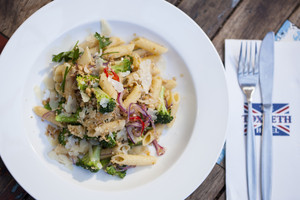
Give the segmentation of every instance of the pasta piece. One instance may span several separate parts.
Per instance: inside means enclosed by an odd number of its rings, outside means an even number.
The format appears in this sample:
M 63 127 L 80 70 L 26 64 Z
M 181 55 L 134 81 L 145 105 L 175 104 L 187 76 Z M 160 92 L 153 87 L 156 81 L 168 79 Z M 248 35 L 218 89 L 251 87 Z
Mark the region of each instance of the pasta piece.
M 177 82 L 175 80 L 171 79 L 169 80 L 163 80 L 163 84 L 166 89 L 166 90 L 170 90 L 174 89 L 177 85 Z
M 146 50 L 154 54 L 158 54 L 159 55 L 164 53 L 168 51 L 168 49 L 159 44 L 149 40 L 145 38 L 140 37 L 138 38 L 137 38 L 132 41 L 136 46 Z
M 81 65 L 86 65 L 90 64 L 93 60 L 91 53 L 89 49 L 89 47 L 86 47 L 84 52 L 81 56 L 77 61 L 78 64 Z
M 130 149 L 130 146 L 127 144 L 121 144 L 117 146 L 115 151 L 116 151 L 117 154 L 121 153 L 122 154 L 127 154 Z
M 64 95 L 65 99 L 68 99 L 70 95 L 73 99 L 76 99 L 75 90 L 77 89 L 76 85 L 76 81 L 75 72 L 76 71 L 74 67 L 71 67 L 67 75 L 65 80 L 64 91 Z
M 152 98 L 156 103 L 155 107 L 157 107 L 159 103 L 159 95 L 162 85 L 162 81 L 161 77 L 157 76 L 155 77 L 153 77 L 152 84 L 151 83 L 150 93 Z
M 40 106 L 35 106 L 33 109 L 33 110 L 35 113 L 37 115 L 43 119 L 44 119 L 50 122 L 55 125 L 60 126 L 58 127 L 63 127 L 63 124 L 59 122 L 58 123 L 55 119 L 55 113 L 48 110 Z
M 67 66 L 66 64 L 61 64 L 63 65 L 60 65 L 55 68 L 53 80 L 58 83 L 61 83 L 63 80 L 65 69 Z
M 147 146 L 147 145 L 151 144 L 151 143 L 155 138 L 154 134 L 154 130 L 149 130 L 151 131 L 148 131 L 146 135 L 144 137 L 142 143 L 143 146 Z
M 109 48 L 119 46 L 125 43 L 124 42 L 123 40 L 122 40 L 118 37 L 110 37 L 109 39 L 111 43 L 106 47 Z
M 151 55 L 152 54 L 144 49 L 138 48 L 140 49 L 135 49 L 133 52 L 133 54 L 138 54 L 141 58 L 146 57 Z
M 174 123 L 176 118 L 176 114 L 178 110 L 180 99 L 179 93 L 175 92 L 177 93 L 175 93 L 172 95 L 172 99 L 171 101 L 173 105 L 172 104 L 171 111 L 171 115 L 173 116 L 173 120 L 169 123 L 167 125 L 169 128 L 173 126 Z
M 128 152 L 128 154 L 133 155 L 150 155 L 150 152 L 148 146 L 144 146 L 140 145 L 141 146 L 135 146 L 131 148 Z
M 155 65 L 152 65 L 151 72 L 152 76 L 156 76 L 160 74 L 161 72 L 159 68 Z
M 137 101 L 141 96 L 141 92 L 142 90 L 140 85 L 136 85 L 124 101 L 123 105 L 124 105 L 125 108 L 129 108 L 127 107 L 132 103 L 136 103 Z
M 134 44 L 130 44 L 126 45 L 122 45 L 114 47 L 108 48 L 103 52 L 107 55 L 103 55 L 103 57 L 107 59 L 107 58 L 112 59 L 118 58 L 126 55 L 131 55 L 134 48 Z
M 98 41 L 94 36 L 95 35 L 91 35 L 87 37 L 85 42 L 82 43 L 78 45 L 80 47 L 84 49 L 86 49 L 86 47 L 91 48 L 98 46 L 99 46 L 99 42 Z
M 109 123 L 104 123 L 99 126 L 98 125 L 95 129 L 95 131 L 92 135 L 89 131 L 88 133 L 88 136 L 93 137 L 104 136 L 108 134 L 110 132 L 116 132 L 124 128 L 125 126 L 125 120 L 115 120 L 117 121 L 107 122 Z
M 136 70 L 139 68 L 141 61 L 141 59 L 139 55 L 135 53 L 133 55 L 133 69 Z
M 153 156 L 137 155 L 121 154 L 117 154 L 111 158 L 111 162 L 114 163 L 121 165 L 128 165 L 133 166 L 131 165 L 138 166 L 151 165 L 155 164 L 157 159 Z
M 102 149 L 100 153 L 100 157 L 101 159 L 110 158 L 112 156 L 117 154 L 117 148 L 105 148 L 107 149 Z
M 95 47 L 90 48 L 90 52 L 92 56 L 93 55 L 97 52 L 99 52 L 99 46 L 95 46 Z
M 101 73 L 100 78 L 99 84 L 104 92 L 108 94 L 108 95 L 114 99 L 117 99 L 117 94 L 118 96 L 117 92 L 111 83 L 109 82 L 107 77 L 106 77 L 105 73 Z
M 160 55 L 151 55 L 149 56 L 143 57 L 142 60 L 146 60 L 149 59 L 154 63 L 158 62 L 160 58 Z
M 68 149 L 67 149 L 63 146 L 64 145 L 58 144 L 54 150 L 57 154 L 63 154 L 67 155 L 68 153 Z

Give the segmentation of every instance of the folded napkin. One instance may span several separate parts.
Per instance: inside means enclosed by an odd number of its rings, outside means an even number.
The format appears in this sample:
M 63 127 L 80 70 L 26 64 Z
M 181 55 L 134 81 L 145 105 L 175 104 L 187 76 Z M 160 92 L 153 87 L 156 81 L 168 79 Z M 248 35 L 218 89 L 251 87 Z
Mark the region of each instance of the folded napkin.
M 300 199 L 299 184 L 300 176 L 300 172 L 299 168 L 300 164 L 300 42 L 275 42 L 275 62 L 274 75 L 273 98 L 273 177 L 272 200 L 287 200 Z M 227 200 L 247 200 L 246 164 L 245 137 L 246 130 L 247 108 L 246 100 L 239 86 L 237 79 L 237 69 L 241 40 L 225 40 L 225 64 L 227 80 L 229 92 L 230 110 L 226 144 L 226 189 Z M 257 171 L 260 172 L 260 159 L 262 116 L 261 98 L 259 84 L 254 94 L 253 103 L 253 112 L 256 137 L 256 145 Z M 257 200 L 261 199 L 260 182 L 260 173 L 258 173 L 258 187 Z M 260 46 L 260 41 L 258 41 L 258 46 Z

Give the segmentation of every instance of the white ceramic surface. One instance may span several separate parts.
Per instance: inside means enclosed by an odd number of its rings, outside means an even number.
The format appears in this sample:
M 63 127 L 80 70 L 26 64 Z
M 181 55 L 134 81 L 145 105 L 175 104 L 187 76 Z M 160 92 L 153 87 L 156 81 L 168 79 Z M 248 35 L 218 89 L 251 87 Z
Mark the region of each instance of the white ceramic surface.
M 162 0 L 154 0 L 150 1 L 142 0 L 89 0 L 85 1 L 73 0 L 63 0 L 52 2 L 39 10 L 23 23 L 8 42 L 0 57 L 0 66 L 5 83 L 0 97 L 0 117 L 1 121 L 0 150 L 1 156 L 7 167 L 17 181 L 34 197 L 38 199 L 92 199 L 99 198 L 120 199 L 125 196 L 131 199 L 184 199 L 199 186 L 210 172 L 216 161 L 224 143 L 228 112 L 228 97 L 223 65 L 214 47 L 203 31 L 186 15 L 174 6 Z M 71 171 L 47 156 L 51 147 L 44 133 L 46 125 L 32 111 L 33 106 L 42 104 L 36 96 L 33 87 L 38 86 L 43 88 L 43 80 L 51 71 L 52 66 L 51 61 L 52 55 L 69 49 L 75 44 L 77 40 L 82 41 L 86 36 L 95 32 L 100 32 L 100 19 L 106 19 L 112 28 L 112 35 L 121 36 L 126 42 L 133 38 L 133 34 L 149 38 L 166 46 L 170 49 L 164 56 L 166 67 L 164 71 L 164 77 L 176 77 L 178 84 L 177 90 L 181 96 L 181 101 L 175 124 L 171 129 L 165 131 L 160 141 L 161 145 L 166 147 L 167 151 L 165 155 L 159 158 L 156 165 L 149 167 L 139 167 L 128 170 L 127 176 L 122 180 L 108 175 L 103 172 L 92 174 L 80 168 L 76 167 Z

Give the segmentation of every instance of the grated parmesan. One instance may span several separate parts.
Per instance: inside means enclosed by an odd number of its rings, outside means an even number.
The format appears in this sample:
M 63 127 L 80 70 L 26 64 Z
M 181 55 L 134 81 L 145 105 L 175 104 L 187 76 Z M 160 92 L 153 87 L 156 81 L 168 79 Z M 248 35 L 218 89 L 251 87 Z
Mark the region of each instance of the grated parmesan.
M 141 62 L 140 64 L 140 68 L 137 72 L 140 77 L 140 79 L 143 91 L 147 94 L 148 94 L 152 81 L 151 66 L 151 60 L 149 59 L 146 60 Z
M 107 103 L 109 102 L 109 99 L 105 98 L 102 98 L 99 104 L 100 104 L 101 107 L 106 108 L 107 107 Z
M 121 92 L 124 90 L 123 85 L 123 84 L 115 80 L 114 80 L 110 77 L 108 77 L 108 81 L 112 84 L 116 91 L 120 93 Z
M 75 113 L 77 110 L 77 104 L 76 99 L 73 99 L 72 96 L 69 96 L 67 102 L 64 106 L 64 110 L 65 109 L 67 113 Z

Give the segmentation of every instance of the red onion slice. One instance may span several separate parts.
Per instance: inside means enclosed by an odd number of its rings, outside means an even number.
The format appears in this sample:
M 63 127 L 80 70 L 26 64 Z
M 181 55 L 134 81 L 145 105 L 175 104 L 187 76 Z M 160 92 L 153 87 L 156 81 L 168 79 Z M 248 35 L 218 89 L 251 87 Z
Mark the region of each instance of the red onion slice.
M 152 142 L 156 150 L 157 155 L 160 156 L 164 154 L 165 152 L 165 148 L 159 145 L 156 139 L 155 138 Z
M 133 135 L 132 131 L 132 127 L 128 126 L 127 128 L 126 126 L 127 133 L 130 140 L 135 144 L 136 144 L 136 142 Z
M 123 98 L 123 91 L 120 93 L 118 93 L 117 101 L 119 105 L 119 107 L 123 112 L 127 113 L 127 111 L 124 106 L 122 98 Z

